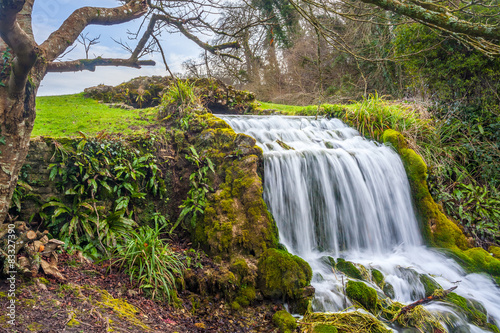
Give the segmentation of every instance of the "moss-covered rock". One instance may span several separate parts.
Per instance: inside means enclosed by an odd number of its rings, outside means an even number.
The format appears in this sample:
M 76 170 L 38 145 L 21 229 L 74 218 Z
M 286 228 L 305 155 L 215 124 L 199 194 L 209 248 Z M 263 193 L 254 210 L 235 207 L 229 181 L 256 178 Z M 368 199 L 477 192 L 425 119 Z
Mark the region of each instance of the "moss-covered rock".
M 473 248 L 461 229 L 457 224 L 445 216 L 441 207 L 435 203 L 428 189 L 427 180 L 427 166 L 421 157 L 412 149 L 408 148 L 407 142 L 403 135 L 394 130 L 390 129 L 384 132 L 382 136 L 382 141 L 393 146 L 400 156 L 403 162 L 411 187 L 413 196 L 421 224 L 421 230 L 426 240 L 433 245 L 444 248 L 449 249 L 456 257 L 460 258 L 465 267 L 471 271 L 483 271 L 489 273 L 495 277 L 498 283 L 500 280 L 500 260 L 491 256 L 488 252 L 481 248 Z
M 194 234 L 195 243 L 200 245 L 212 254 L 220 254 L 224 256 L 229 256 L 236 254 L 259 256 L 268 248 L 277 247 L 277 230 L 273 220 L 262 197 L 262 185 L 261 180 L 257 173 L 257 168 L 259 161 L 258 157 L 253 154 L 235 162 L 225 170 L 225 182 L 220 185 L 218 190 L 208 197 L 208 201 L 203 221 L 197 223 Z
M 273 323 L 279 328 L 281 333 L 290 333 L 297 328 L 297 324 L 295 318 L 289 313 L 285 310 L 280 310 L 273 315 Z
M 435 280 L 428 276 L 422 274 L 419 279 L 422 284 L 424 287 L 424 291 L 425 297 L 431 296 L 434 292 L 434 291 L 438 289 L 442 289 L 442 288 Z
M 262 197 L 262 182 L 258 172 L 261 164 L 262 150 L 255 145 L 255 139 L 245 135 L 235 133 L 225 122 L 210 114 L 204 114 L 196 117 L 193 127 L 193 132 L 191 141 L 199 153 L 209 157 L 216 166 L 216 174 L 213 180 L 213 187 L 217 190 L 208 196 L 203 220 L 198 221 L 193 231 L 195 244 L 200 245 L 210 254 L 228 257 L 235 255 L 250 255 L 258 258 L 266 249 L 277 247 L 277 229 L 274 221 Z
M 315 333 L 337 333 L 338 331 L 336 327 L 332 325 L 325 324 L 321 324 L 314 324 L 312 332 Z
M 396 298 L 395 297 L 395 291 L 393 286 L 389 283 L 385 283 L 382 289 L 383 289 L 384 294 L 388 297 L 392 299 Z
M 376 290 L 366 285 L 364 282 L 358 281 L 348 280 L 346 288 L 346 294 L 349 299 L 358 303 L 366 309 L 371 312 L 375 312 L 377 308 L 378 299 Z
M 171 77 L 156 76 L 146 77 L 138 77 L 114 87 L 113 86 L 101 85 L 84 89 L 85 97 L 91 98 L 108 103 L 123 103 L 131 106 L 140 108 L 156 106 L 162 101 L 162 96 L 175 84 Z M 232 113 L 241 114 L 248 110 L 252 109 L 255 102 L 255 96 L 251 93 L 247 91 L 241 91 L 225 84 L 221 80 L 202 78 L 204 79 L 189 79 L 185 80 L 196 92 L 204 106 L 215 113 Z
M 335 268 L 336 264 L 336 262 L 334 258 L 330 256 L 322 256 L 320 259 L 323 263 L 333 268 Z
M 379 270 L 375 269 L 371 269 L 371 275 L 372 281 L 373 281 L 381 288 L 383 288 L 384 284 L 384 277 L 382 273 Z
M 265 297 L 274 298 L 297 299 L 301 296 L 301 289 L 309 285 L 312 277 L 312 271 L 308 263 L 301 258 L 281 250 L 273 249 L 269 249 L 262 254 L 258 264 L 258 284 Z
M 499 258 L 500 260 L 500 247 L 494 246 L 490 246 L 488 250 L 488 252 L 492 254 L 494 256 L 492 257 Z
M 337 261 L 335 268 L 339 271 L 352 278 L 359 279 L 363 279 L 362 275 L 360 271 L 352 262 L 346 261 L 342 258 L 338 258 Z
M 380 320 L 369 314 L 356 311 L 349 311 L 351 312 L 323 313 L 312 312 L 306 314 L 303 319 L 301 328 L 305 330 L 309 331 L 312 323 L 313 327 L 320 324 L 335 327 L 339 332 L 348 333 L 358 333 L 362 332 L 377 333 L 389 333 L 393 330 L 388 329 Z
M 470 321 L 476 325 L 485 329 L 492 332 L 500 332 L 497 326 L 493 324 L 488 322 L 488 320 L 486 312 L 482 305 L 472 300 L 467 299 L 455 293 L 451 293 L 446 296 L 445 301 L 454 304 Z

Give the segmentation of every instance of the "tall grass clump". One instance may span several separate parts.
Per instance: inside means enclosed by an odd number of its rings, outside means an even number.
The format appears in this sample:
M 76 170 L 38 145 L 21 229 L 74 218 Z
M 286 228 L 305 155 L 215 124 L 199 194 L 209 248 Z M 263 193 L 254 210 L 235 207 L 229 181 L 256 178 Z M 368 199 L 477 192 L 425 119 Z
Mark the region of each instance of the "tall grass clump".
M 126 235 L 124 245 L 119 245 L 112 261 L 116 265 L 123 269 L 129 274 L 131 281 L 137 283 L 139 287 L 151 295 L 152 298 L 159 297 L 165 298 L 169 301 L 176 297 L 176 278 L 182 278 L 182 273 L 185 268 L 180 255 L 173 251 L 165 241 L 161 237 L 162 228 L 155 223 L 154 229 L 147 225 L 142 226 Z
M 333 114 L 360 131 L 362 135 L 367 136 L 373 139 L 380 140 L 383 132 L 387 129 L 393 129 L 401 133 L 412 142 L 422 141 L 423 140 L 427 141 L 435 136 L 433 127 L 431 121 L 426 115 L 419 112 L 414 108 L 404 106 L 400 104 L 391 103 L 386 101 L 375 93 L 359 102 L 347 106 L 341 111 L 337 110 Z
M 188 80 L 183 80 L 177 79 L 163 95 L 162 98 L 158 114 L 159 118 L 164 120 L 174 115 L 185 116 L 190 110 L 199 108 L 201 105 L 201 100 L 195 88 L 195 83 Z

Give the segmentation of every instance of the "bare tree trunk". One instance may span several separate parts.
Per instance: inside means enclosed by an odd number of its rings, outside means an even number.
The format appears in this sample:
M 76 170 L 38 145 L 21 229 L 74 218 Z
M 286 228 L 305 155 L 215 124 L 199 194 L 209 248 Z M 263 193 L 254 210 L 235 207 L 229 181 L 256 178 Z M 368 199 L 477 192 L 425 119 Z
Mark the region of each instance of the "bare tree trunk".
M 250 36 L 249 30 L 246 30 L 245 33 L 242 44 L 244 52 L 246 66 L 247 68 L 248 79 L 249 83 L 256 83 L 260 85 L 260 81 L 258 73 L 258 65 L 253 52 L 249 44 L 249 40 Z
M 0 38 L 0 53 L 3 53 L 7 48 L 7 44 L 3 41 L 1 37 Z

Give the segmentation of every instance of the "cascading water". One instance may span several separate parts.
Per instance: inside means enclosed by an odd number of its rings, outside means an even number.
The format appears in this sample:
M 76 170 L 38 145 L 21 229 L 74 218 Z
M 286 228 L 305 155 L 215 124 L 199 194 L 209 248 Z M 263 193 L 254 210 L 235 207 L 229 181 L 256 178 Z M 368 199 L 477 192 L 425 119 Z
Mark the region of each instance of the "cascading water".
M 309 117 L 258 116 L 225 116 L 221 116 L 234 130 L 254 137 L 264 152 L 264 197 L 277 223 L 281 242 L 293 253 L 308 261 L 313 271 L 312 285 L 317 289 L 313 305 L 313 311 L 330 312 L 339 311 L 351 305 L 344 297 L 342 281 L 324 261 L 325 256 L 345 259 L 371 269 L 376 268 L 384 275 L 385 281 L 393 287 L 392 299 L 405 303 L 410 303 L 424 297 L 424 286 L 420 277 L 424 275 L 431 277 L 446 290 L 458 283 L 456 293 L 473 301 L 480 302 L 487 312 L 489 319 L 496 324 L 500 324 L 500 290 L 487 276 L 476 274 L 465 274 L 458 264 L 444 255 L 423 245 L 412 204 L 408 181 L 400 158 L 391 148 L 366 140 L 355 130 L 345 125 L 339 120 L 316 119 Z M 457 310 L 443 302 L 435 302 L 427 306 L 428 310 L 440 313 L 448 318 L 444 324 L 450 332 L 488 332 L 469 323 Z M 371 284 L 379 293 L 383 292 L 377 285 Z

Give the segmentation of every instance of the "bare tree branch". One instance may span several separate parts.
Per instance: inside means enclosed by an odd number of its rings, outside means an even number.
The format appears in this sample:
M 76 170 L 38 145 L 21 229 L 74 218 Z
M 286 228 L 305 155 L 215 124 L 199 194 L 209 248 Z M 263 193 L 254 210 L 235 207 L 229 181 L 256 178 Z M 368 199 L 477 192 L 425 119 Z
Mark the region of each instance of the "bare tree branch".
M 366 3 L 370 3 L 390 11 L 442 28 L 450 32 L 464 34 L 473 37 L 480 37 L 489 40 L 500 40 L 500 27 L 474 22 L 465 21 L 452 14 L 446 7 L 436 5 L 426 1 L 419 1 L 415 0 L 411 2 L 395 0 L 360 0 Z
M 85 53 L 86 55 L 86 59 L 89 59 L 89 53 L 90 49 L 92 46 L 97 44 L 101 42 L 99 40 L 101 35 L 92 38 L 88 37 L 88 33 L 87 32 L 84 36 L 83 32 L 79 37 L 77 41 L 84 46 Z
M 29 71 L 30 71 L 36 60 L 38 50 L 35 42 L 21 27 L 17 19 L 18 14 L 22 11 L 25 4 L 25 0 L 0 0 L 0 36 L 6 44 L 10 46 L 15 56 L 12 65 L 12 72 L 9 81 L 8 92 L 11 97 L 21 94 L 24 91 Z
M 70 45 L 76 40 L 85 27 L 89 25 L 114 25 L 130 21 L 143 15 L 147 12 L 148 6 L 144 0 L 134 0 L 127 3 L 122 6 L 114 8 L 82 7 L 73 12 L 65 21 L 57 31 L 53 32 L 45 42 L 40 47 L 45 51 L 47 60 L 51 61 L 57 58 Z
M 121 59 L 104 58 L 99 57 L 94 59 L 83 59 L 71 61 L 57 62 L 48 63 L 47 72 L 68 72 L 85 71 L 83 70 L 91 71 L 95 71 L 97 66 L 117 66 L 137 68 L 141 68 L 141 66 L 154 66 L 155 62 L 152 60 Z

